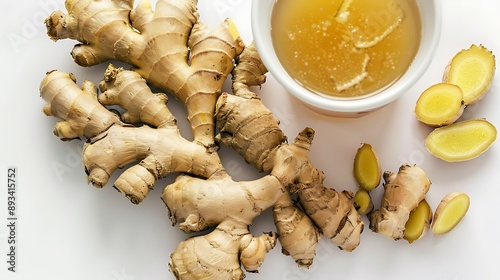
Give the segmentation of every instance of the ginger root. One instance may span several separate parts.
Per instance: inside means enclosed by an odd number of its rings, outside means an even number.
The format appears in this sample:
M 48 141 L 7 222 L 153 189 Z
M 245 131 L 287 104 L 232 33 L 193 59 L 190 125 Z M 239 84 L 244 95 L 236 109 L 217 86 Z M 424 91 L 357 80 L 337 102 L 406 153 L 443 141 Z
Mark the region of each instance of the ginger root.
M 416 166 L 411 166 L 407 164 L 403 164 L 399 169 L 398 174 L 388 171 L 384 172 L 384 194 L 380 209 L 373 211 L 369 216 L 371 230 L 379 233 L 396 240 L 404 238 L 405 226 L 409 219 L 411 211 L 413 211 L 424 198 L 430 187 L 431 183 L 423 170 Z
M 244 44 L 233 23 L 229 20 L 211 30 L 199 20 L 199 15 L 196 10 L 197 1 L 178 1 L 158 0 L 156 6 L 156 12 L 153 12 L 150 2 L 146 0 L 140 1 L 134 10 L 132 0 L 103 1 L 87 0 L 66 0 L 67 15 L 59 10 L 51 14 L 45 22 L 50 38 L 55 41 L 68 38 L 82 42 L 73 48 L 72 55 L 76 63 L 83 66 L 91 66 L 113 59 L 123 61 L 134 66 L 134 70 L 151 84 L 173 95 L 185 105 L 195 140 L 208 147 L 214 146 L 213 136 L 215 132 L 213 120 L 215 105 L 225 80 L 233 68 L 233 59 L 243 51 Z
M 470 105 L 481 99 L 488 90 L 492 82 L 495 71 L 495 55 L 485 47 L 481 45 L 479 46 L 473 45 L 468 49 L 462 50 L 454 56 L 446 68 L 443 77 L 443 82 L 458 85 L 463 91 L 464 97 L 463 97 L 465 105 Z
M 81 137 L 91 138 L 96 136 L 103 132 L 112 125 L 121 123 L 119 117 L 100 105 L 97 101 L 98 88 L 89 81 L 85 81 L 80 88 L 76 84 L 76 79 L 74 75 L 65 73 L 58 71 L 50 71 L 42 81 L 39 88 L 41 97 L 48 102 L 43 108 L 43 112 L 48 116 L 52 116 L 64 120 L 57 123 L 53 133 L 63 140 L 69 140 Z M 77 102 L 83 104 L 82 108 L 75 108 L 53 104 L 63 104 L 67 102 Z
M 263 256 L 275 246 L 276 234 L 272 233 L 266 233 L 258 237 L 253 237 L 249 232 L 246 224 L 225 222 L 220 224 L 211 232 L 206 235 L 198 236 L 190 238 L 180 243 L 176 250 L 171 255 L 171 259 L 169 263 L 169 267 L 173 274 L 178 279 L 244 279 L 244 274 L 240 266 L 240 262 L 246 270 L 252 272 L 258 272 L 257 269 L 263 262 Z
M 455 123 L 448 126 L 441 127 L 436 129 L 428 135 L 425 141 L 425 145 L 428 151 L 433 155 L 445 161 L 452 162 L 466 161 L 477 157 L 486 151 L 496 139 L 497 131 L 494 125 L 484 119 L 473 119 Z
M 164 188 L 162 195 L 170 220 L 185 232 L 210 231 L 183 241 L 170 256 L 169 269 L 178 279 L 243 279 L 245 271 L 256 272 L 278 239 L 285 253 L 291 256 L 299 266 L 309 267 L 312 263 L 319 238 L 324 235 L 342 250 L 351 251 L 358 247 L 364 224 L 354 206 L 352 193 L 339 191 L 324 186 L 325 175 L 308 159 L 315 131 L 305 127 L 290 144 L 279 126 L 279 122 L 250 88 L 264 83 L 266 70 L 253 44 L 245 45 L 232 22 L 228 20 L 212 30 L 200 22 L 196 8 L 197 0 L 157 0 L 155 12 L 147 0 L 143 0 L 133 9 L 133 0 L 66 0 L 67 15 L 57 10 L 46 21 L 49 36 L 54 40 L 69 38 L 79 40 L 71 53 L 78 64 L 89 67 L 113 58 L 133 65 L 131 71 L 109 65 L 99 86 L 87 81 L 79 88 L 73 75 L 57 71 L 49 72 L 40 84 L 40 95 L 47 103 L 42 111 L 61 120 L 56 126 L 55 134 L 64 140 L 79 138 L 86 140 L 82 157 L 88 182 L 99 188 L 104 187 L 119 169 L 127 166 L 112 185 L 135 204 L 142 202 L 159 180 L 173 173 L 179 174 L 173 183 Z M 236 150 L 247 162 L 265 174 L 257 180 L 236 182 L 228 174 L 219 158 L 218 145 L 225 145 Z M 169 94 L 184 103 L 194 136 L 191 142 L 180 134 L 176 119 L 167 106 Z M 251 235 L 249 228 L 255 218 L 271 207 L 279 235 L 271 231 L 258 237 Z M 232 73 L 232 93 L 222 93 L 222 85 Z M 153 93 L 149 85 L 159 88 L 165 93 Z
M 277 230 L 279 240 L 282 246 L 282 252 L 283 254 L 292 256 L 298 266 L 308 268 L 313 262 L 318 241 L 321 237 L 320 230 L 315 226 L 313 222 L 302 209 L 293 202 L 290 196 L 284 196 L 281 197 L 273 207 L 273 215 Z
M 434 220 L 432 226 L 432 230 L 435 235 L 441 235 L 449 232 L 456 227 L 466 214 L 469 208 L 470 203 L 470 199 L 468 195 L 464 193 L 458 192 L 453 192 L 448 194 L 442 199 L 437 208 L 434 215 Z
M 454 123 L 463 113 L 465 108 L 465 104 L 463 100 L 464 95 L 461 88 L 457 85 L 445 83 L 440 83 L 432 86 L 425 90 L 420 96 L 416 103 L 415 112 L 418 120 L 430 126 L 442 126 Z

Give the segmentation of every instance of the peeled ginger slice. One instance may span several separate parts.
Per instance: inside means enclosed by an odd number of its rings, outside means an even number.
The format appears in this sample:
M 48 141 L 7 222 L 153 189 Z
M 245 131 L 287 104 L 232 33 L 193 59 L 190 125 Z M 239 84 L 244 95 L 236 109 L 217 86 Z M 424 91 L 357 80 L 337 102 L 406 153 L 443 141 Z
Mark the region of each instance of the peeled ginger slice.
M 354 203 L 355 207 L 359 214 L 364 215 L 368 214 L 374 209 L 374 205 L 369 192 L 363 189 L 360 189 L 355 193 L 354 198 Z
M 495 56 L 488 49 L 481 45 L 480 46 L 472 45 L 469 49 L 463 50 L 456 54 L 446 68 L 443 78 L 443 82 L 455 84 L 461 88 L 464 94 L 464 99 L 465 105 L 469 105 L 481 99 L 488 90 L 492 82 L 495 70 Z
M 466 214 L 469 208 L 470 203 L 470 199 L 468 195 L 464 193 L 456 192 L 452 192 L 445 196 L 438 206 L 435 212 L 432 226 L 432 230 L 435 235 L 441 235 L 450 232 L 463 218 Z
M 424 199 L 419 203 L 417 207 L 410 212 L 410 216 L 408 220 L 405 225 L 404 239 L 411 243 L 421 238 L 430 229 L 430 225 L 432 220 L 432 210 L 428 202 Z
M 473 119 L 455 123 L 450 125 L 438 128 L 429 134 L 425 141 L 425 146 L 431 154 L 443 160 L 450 162 L 456 162 L 468 160 L 475 158 L 487 150 L 496 139 L 497 131 L 494 125 L 484 119 Z
M 439 83 L 430 87 L 423 92 L 417 101 L 415 109 L 415 113 L 419 121 L 432 126 L 441 126 L 450 124 L 454 122 L 463 114 L 465 106 L 463 100 L 463 92 L 459 86 L 447 83 Z
M 373 148 L 370 144 L 365 143 L 357 150 L 354 161 L 353 172 L 355 179 L 359 185 L 359 187 L 367 191 L 371 191 L 379 185 L 381 180 L 381 169 L 377 154 Z

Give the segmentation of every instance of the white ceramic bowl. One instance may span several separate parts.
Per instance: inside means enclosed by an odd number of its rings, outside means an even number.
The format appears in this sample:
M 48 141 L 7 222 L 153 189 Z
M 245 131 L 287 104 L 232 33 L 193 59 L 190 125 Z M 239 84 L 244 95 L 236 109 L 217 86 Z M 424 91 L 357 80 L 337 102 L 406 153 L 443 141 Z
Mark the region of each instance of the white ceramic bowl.
M 394 83 L 379 93 L 358 98 L 332 98 L 316 94 L 303 87 L 292 78 L 284 69 L 276 55 L 271 36 L 271 18 L 274 5 L 277 0 L 253 0 L 251 10 L 251 17 L 253 37 L 260 55 L 268 70 L 286 90 L 301 101 L 308 107 L 321 114 L 338 117 L 360 117 L 381 108 L 395 100 L 403 94 L 419 80 L 429 66 L 437 47 L 441 31 L 441 8 L 439 0 L 417 0 L 421 15 L 422 31 L 421 43 L 415 58 L 406 72 Z

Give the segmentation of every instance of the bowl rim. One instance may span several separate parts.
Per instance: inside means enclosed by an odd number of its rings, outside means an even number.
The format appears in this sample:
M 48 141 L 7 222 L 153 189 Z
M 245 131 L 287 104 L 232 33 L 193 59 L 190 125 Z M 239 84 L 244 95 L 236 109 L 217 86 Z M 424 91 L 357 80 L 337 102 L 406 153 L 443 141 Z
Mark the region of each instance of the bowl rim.
M 318 109 L 335 112 L 352 113 L 370 111 L 384 106 L 395 100 L 403 94 L 416 83 L 423 75 L 432 61 L 438 45 L 441 33 L 442 18 L 442 14 L 440 1 L 417 0 L 421 16 L 422 30 L 422 37 L 418 51 L 412 63 L 406 72 L 387 88 L 377 91 L 377 94 L 371 94 L 355 98 L 335 98 L 323 96 L 312 92 L 303 87 L 288 74 L 281 64 L 275 53 L 271 37 L 271 17 L 273 8 L 276 0 L 261 0 L 257 1 L 252 1 L 251 12 L 251 25 L 254 43 L 264 64 L 272 76 L 290 93 L 301 101 Z M 427 4 L 425 12 L 432 12 L 432 16 L 424 20 L 421 3 L 423 2 Z M 423 32 L 428 29 L 432 32 Z M 414 75 L 405 75 L 410 72 Z M 272 51 L 263 51 L 267 49 Z

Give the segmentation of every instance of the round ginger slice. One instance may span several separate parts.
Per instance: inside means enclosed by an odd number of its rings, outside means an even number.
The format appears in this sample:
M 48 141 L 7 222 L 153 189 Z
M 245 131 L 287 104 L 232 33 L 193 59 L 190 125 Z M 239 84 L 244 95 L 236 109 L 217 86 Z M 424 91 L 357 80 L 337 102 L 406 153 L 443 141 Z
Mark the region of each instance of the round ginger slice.
M 441 235 L 450 232 L 463 218 L 466 214 L 469 208 L 470 204 L 470 199 L 468 195 L 464 193 L 456 192 L 452 192 L 447 195 L 442 199 L 435 212 L 434 217 L 434 221 L 432 225 L 432 230 L 435 235 Z
M 459 86 L 447 83 L 440 83 L 432 86 L 425 90 L 420 96 L 416 103 L 415 109 L 415 113 L 418 120 L 428 125 L 437 127 L 450 124 L 454 122 L 463 114 L 465 106 L 463 99 L 463 91 Z
M 353 173 L 356 180 L 360 187 L 361 188 L 367 191 L 371 191 L 379 185 L 381 180 L 381 169 L 377 154 L 376 153 L 371 145 L 364 142 L 361 147 L 357 151 L 354 161 Z
M 469 160 L 477 157 L 486 151 L 496 139 L 497 135 L 497 131 L 494 125 L 484 119 L 473 119 L 455 123 L 450 125 L 437 128 L 426 137 L 425 144 L 427 150 L 433 155 L 445 161 L 452 162 L 457 162 Z
M 481 45 L 479 46 L 473 45 L 468 49 L 462 50 L 454 56 L 449 64 L 446 68 L 443 77 L 443 82 L 455 84 L 459 86 L 463 91 L 465 105 L 470 105 L 481 99 L 488 90 L 492 82 L 495 70 L 495 57 L 491 51 Z

